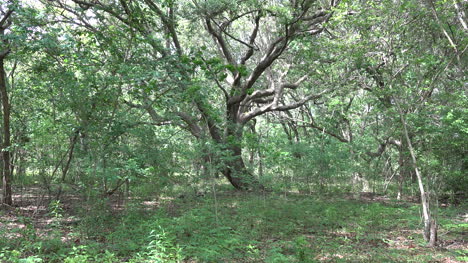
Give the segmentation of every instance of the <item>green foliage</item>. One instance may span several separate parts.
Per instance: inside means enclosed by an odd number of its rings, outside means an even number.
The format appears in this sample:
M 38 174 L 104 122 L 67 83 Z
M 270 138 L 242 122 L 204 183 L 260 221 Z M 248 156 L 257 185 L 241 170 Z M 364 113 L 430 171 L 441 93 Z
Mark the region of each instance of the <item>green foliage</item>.
M 405 262 L 427 261 L 450 256 L 449 252 L 427 250 L 417 230 L 420 226 L 419 208 L 408 203 L 387 201 L 383 203 L 346 200 L 336 195 L 324 196 L 289 195 L 285 197 L 272 194 L 256 194 L 234 195 L 229 192 L 220 192 L 217 198 L 217 211 L 211 194 L 201 199 L 174 199 L 162 204 L 158 210 L 145 210 L 140 206 L 131 206 L 125 211 L 118 213 L 109 211 L 106 222 L 82 219 L 77 227 L 66 228 L 68 233 L 73 232 L 78 241 L 62 242 L 59 225 L 53 226 L 55 230 L 51 236 L 42 236 L 32 239 L 25 236 L 15 240 L 15 248 L 3 245 L 0 254 L 2 262 L 62 262 L 181 262 L 185 261 L 208 262 L 230 261 L 235 262 L 317 262 L 325 260 L 338 261 L 354 260 L 358 261 Z M 439 211 L 440 229 L 450 234 L 450 238 L 460 238 L 466 230 L 466 224 L 461 224 L 456 220 L 461 208 L 452 208 Z M 100 218 L 105 212 L 92 211 L 77 215 Z M 397 246 L 419 243 L 411 249 L 402 249 Z M 464 252 L 460 250 L 457 257 L 462 258 Z M 105 227 L 99 227 L 103 222 Z
M 380 197 L 418 195 L 398 107 L 406 122 L 424 183 L 442 201 L 463 206 L 468 186 L 468 118 L 464 53 L 467 42 L 466 33 L 458 18 L 457 1 L 435 1 L 433 7 L 423 1 L 342 1 L 334 8 L 324 1 L 208 1 L 98 1 L 92 5 L 36 1 L 12 1 L 0 4 L 1 17 L 11 4 L 14 11 L 11 24 L 0 41 L 2 49 L 8 44 L 11 53 L 3 60 L 11 103 L 12 164 L 16 188 L 35 186 L 45 190 L 40 196 L 56 196 L 58 187 L 63 190 L 62 200 L 49 202 L 46 217 L 52 220 L 46 235 L 38 234 L 34 220 L 22 215 L 15 222 L 24 227 L 9 230 L 1 225 L 0 260 L 7 262 L 180 262 L 184 260 L 199 262 L 284 262 L 347 261 L 394 262 L 439 260 L 424 251 L 415 256 L 411 250 L 401 252 L 393 247 L 401 244 L 394 238 L 404 235 L 408 246 L 424 242 L 413 232 L 421 227 L 417 207 L 396 203 L 369 203 L 338 199 L 338 195 L 359 196 L 353 192 L 370 191 Z M 228 171 L 260 182 L 272 193 L 230 193 L 224 175 Z M 83 200 L 77 226 L 67 226 L 66 198 Z M 441 227 L 457 237 L 466 231 L 466 225 L 441 221 Z M 263 113 L 246 123 L 241 118 L 257 109 Z M 301 108 L 285 111 L 276 111 L 296 102 L 305 103 Z M 155 202 L 159 207 L 154 211 L 147 207 L 144 202 Z M 466 251 L 459 250 L 457 258 L 466 260 Z M 301 101 L 313 94 L 319 94 L 309 101 Z M 306 25 L 324 19 L 310 29 Z M 242 158 L 247 167 L 237 166 Z M 223 189 L 219 200 L 216 189 Z M 331 16 L 320 17 L 323 11 Z
M 59 220 L 63 217 L 63 210 L 61 206 L 60 200 L 54 200 L 50 202 L 49 207 L 49 212 L 52 217 Z
M 165 231 L 161 228 L 156 231 L 152 230 L 149 237 L 151 241 L 149 243 L 147 247 L 147 252 L 143 255 L 146 260 L 145 262 L 179 262 L 183 259 L 181 255 L 181 249 L 173 244 L 174 241 L 169 239 L 169 238 Z

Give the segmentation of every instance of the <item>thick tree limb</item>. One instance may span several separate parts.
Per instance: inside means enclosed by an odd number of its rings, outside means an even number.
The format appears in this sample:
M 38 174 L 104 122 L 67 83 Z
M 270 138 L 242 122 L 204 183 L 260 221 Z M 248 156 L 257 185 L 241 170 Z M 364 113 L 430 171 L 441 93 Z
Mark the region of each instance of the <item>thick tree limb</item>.
M 292 22 L 285 27 L 284 34 L 278 37 L 268 45 L 264 55 L 248 77 L 240 90 L 240 94 L 231 97 L 228 101 L 228 105 L 232 105 L 243 101 L 246 97 L 247 90 L 251 89 L 256 82 L 262 75 L 272 64 L 286 49 L 290 40 L 301 33 L 300 30 L 301 22 L 308 22 L 306 27 L 311 27 L 327 21 L 331 16 L 332 12 L 321 11 L 307 18 L 307 21 L 303 20 L 310 7 L 306 5 L 303 6 L 301 11 Z M 258 22 L 256 22 L 256 27 L 251 36 L 253 42 L 257 33 Z M 248 59 L 253 54 L 249 54 L 254 50 L 248 50 L 244 57 Z M 241 60 L 241 62 L 245 63 L 246 59 L 245 60 Z M 320 32 L 316 30 L 314 34 Z
M 152 106 L 147 103 L 145 105 L 139 104 L 137 104 L 124 100 L 124 103 L 131 107 L 132 108 L 137 108 L 146 110 L 150 116 L 153 121 L 154 122 L 158 123 L 159 122 L 168 121 L 166 120 L 158 114 L 157 113 Z
M 181 118 L 188 126 L 188 129 L 192 135 L 198 139 L 202 137 L 202 129 L 197 123 L 197 119 L 190 115 L 186 113 L 182 112 L 176 112 L 175 114 Z
M 277 106 L 279 102 L 282 97 L 284 89 L 296 89 L 309 75 L 305 75 L 298 80 L 294 83 L 281 83 L 281 85 L 276 86 L 272 80 L 271 83 L 271 87 L 267 89 L 261 90 L 257 90 L 250 95 L 247 95 L 241 103 L 240 112 L 246 112 L 248 108 L 252 105 L 252 103 L 264 104 L 268 103 L 272 103 Z M 287 73 L 287 71 L 284 71 L 280 78 L 280 82 Z
M 203 104 L 203 102 L 199 100 L 196 103 L 198 109 L 206 122 L 209 131 L 211 136 L 215 141 L 219 143 L 222 142 L 222 138 L 221 134 L 222 134 L 220 130 L 212 116 Z
M 246 81 L 245 88 L 243 89 L 247 89 L 251 88 L 258 79 L 269 66 L 282 54 L 286 47 L 289 39 L 288 37 L 283 36 L 278 38 L 270 44 L 264 56 L 249 76 Z
M 317 94 L 311 94 L 305 97 L 300 100 L 290 104 L 285 105 L 281 105 L 275 104 L 275 101 L 274 101 L 267 105 L 257 108 L 254 109 L 248 112 L 243 113 L 242 112 L 238 118 L 240 122 L 240 123 L 244 124 L 250 120 L 255 117 L 263 114 L 267 112 L 276 111 L 285 111 L 298 108 L 299 107 L 303 105 L 308 101 L 319 98 L 323 95 L 331 91 L 331 89 L 326 89 L 321 92 Z
M 152 106 L 148 104 L 144 105 L 140 104 L 136 104 L 128 101 L 123 102 L 132 108 L 136 108 L 144 110 L 149 114 L 153 122 L 149 123 L 149 124 L 158 126 L 175 124 L 169 118 L 165 118 L 161 116 L 156 112 Z M 193 136 L 197 138 L 201 138 L 202 134 L 202 128 L 197 124 L 198 120 L 194 117 L 184 112 L 174 112 L 174 114 L 180 118 L 187 126 L 183 127 L 190 132 Z
M 254 69 L 247 79 L 245 84 L 241 87 L 240 94 L 236 96 L 232 96 L 228 101 L 228 105 L 232 105 L 240 102 L 245 99 L 247 90 L 251 88 L 258 79 L 264 72 L 283 52 L 287 48 L 288 37 L 279 37 L 273 42 L 269 46 L 266 53 L 262 59 Z
M 102 10 L 108 13 L 125 24 L 131 26 L 131 25 L 130 21 L 121 16 L 121 15 L 113 10 L 107 6 L 105 6 L 101 3 L 100 2 L 96 2 L 94 3 L 81 0 L 71 0 L 75 3 L 81 6 L 92 7 L 97 7 Z M 56 1 L 60 6 L 62 9 L 66 5 L 59 1 Z
M 246 105 L 250 102 L 256 100 L 254 99 L 258 99 L 273 95 L 275 91 L 274 88 L 275 87 L 269 87 L 271 88 L 261 90 L 257 90 L 252 93 L 252 94 L 247 96 L 244 101 L 246 101 L 242 104 Z
M 12 22 L 8 20 L 11 15 L 13 14 L 13 10 L 8 10 L 3 16 L 1 20 L 0 21 L 0 29 L 5 29 L 9 27 L 11 23 Z

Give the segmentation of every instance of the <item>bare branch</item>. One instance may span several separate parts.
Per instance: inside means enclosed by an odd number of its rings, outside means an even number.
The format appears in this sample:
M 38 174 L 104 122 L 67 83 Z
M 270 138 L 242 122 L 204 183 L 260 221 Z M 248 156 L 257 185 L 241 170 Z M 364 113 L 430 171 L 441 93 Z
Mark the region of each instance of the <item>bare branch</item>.
M 391 138 L 388 138 L 387 141 L 388 144 L 390 144 L 394 145 L 398 147 L 401 147 L 402 144 L 401 141 Z
M 251 56 L 253 55 L 254 47 L 255 40 L 258 34 L 259 27 L 260 23 L 260 17 L 261 19 L 260 13 L 256 16 L 255 21 L 255 26 L 250 36 L 249 41 L 249 48 L 245 54 L 242 58 L 240 64 L 244 65 Z
M 61 8 L 74 15 L 76 17 L 69 17 L 63 14 L 61 14 L 64 19 L 65 20 L 59 20 L 55 22 L 61 22 L 74 24 L 88 29 L 94 33 L 96 34 L 100 32 L 98 30 L 88 22 L 85 20 L 85 16 L 77 12 L 71 8 L 60 3 L 59 4 L 60 8 Z M 84 24 L 79 23 L 79 21 L 83 23 Z M 53 23 L 53 21 L 50 22 Z
M 273 110 L 278 111 L 284 111 L 294 109 L 299 107 L 303 105 L 308 101 L 320 98 L 323 94 L 330 92 L 333 89 L 327 89 L 317 94 L 313 94 L 309 95 L 298 101 L 287 105 L 283 105 L 275 107 Z
M 275 91 L 273 87 L 271 88 L 261 90 L 257 90 L 252 93 L 252 94 L 247 96 L 244 101 L 245 101 L 244 104 L 249 103 L 247 102 L 252 101 L 256 99 L 265 97 L 273 95 Z
M 308 75 L 305 75 L 298 80 L 294 83 L 283 83 L 277 87 L 276 88 L 273 82 L 271 87 L 267 89 L 259 90 L 254 91 L 251 95 L 246 96 L 242 104 L 246 106 L 251 102 L 255 102 L 258 103 L 258 101 L 264 101 L 260 103 L 265 103 L 265 100 L 258 100 L 260 99 L 264 99 L 269 96 L 275 95 L 275 97 L 281 97 L 282 93 L 284 89 L 296 89 L 303 81 L 307 79 Z M 280 80 L 286 75 L 287 71 L 285 71 L 280 78 Z
M 315 121 L 313 117 L 310 113 L 311 112 L 307 111 L 307 114 L 310 119 L 310 122 L 304 121 L 305 120 L 294 119 L 289 113 L 289 115 L 285 117 L 290 121 L 294 123 L 302 123 L 302 125 L 297 126 L 300 127 L 309 127 L 318 130 L 323 133 L 331 136 L 339 140 L 339 141 L 347 143 L 351 141 L 348 139 L 333 132 L 332 132 L 325 128 L 318 125 Z
M 254 46 L 240 39 L 239 39 L 227 32 L 227 30 L 223 30 L 222 29 L 222 26 L 223 25 L 220 25 L 216 23 L 215 23 L 220 29 L 221 30 L 222 30 L 221 32 L 222 32 L 232 39 L 248 47 L 253 49 L 254 47 Z
M 269 44 L 264 55 L 248 77 L 241 89 L 241 93 L 238 95 L 230 98 L 228 104 L 232 105 L 240 102 L 246 98 L 246 93 L 255 83 L 260 77 L 286 49 L 290 40 L 301 33 L 300 30 L 300 22 L 304 22 L 304 17 L 310 8 L 307 6 L 302 6 L 303 9 L 290 24 L 286 25 L 283 35 L 277 38 Z M 308 18 L 312 20 L 307 24 L 312 25 L 316 25 L 326 21 L 332 16 L 332 12 L 322 11 Z M 314 29 L 312 34 L 317 34 L 321 32 L 323 28 Z M 248 51 L 245 57 L 248 58 L 251 56 L 253 51 Z M 257 34 L 255 30 L 255 34 L 252 35 L 254 40 Z
M 259 12 L 260 10 L 258 9 L 254 9 L 256 10 L 250 10 L 248 11 L 238 15 L 234 17 L 229 20 L 222 23 L 223 29 L 223 30 L 233 22 L 236 20 L 237 20 L 247 15 L 251 14 L 255 12 Z
M 306 127 L 310 127 L 320 131 L 321 132 L 331 136 L 339 140 L 339 141 L 347 143 L 351 141 L 347 139 L 342 136 L 339 135 L 326 129 L 326 128 L 318 126 L 312 118 L 312 121 L 306 125 L 304 126 Z
M 282 86 L 284 89 L 297 89 L 298 86 L 304 81 L 308 78 L 308 75 L 305 75 L 302 77 L 294 83 L 283 83 Z
M 211 23 L 211 19 L 206 19 L 205 21 L 208 32 L 213 36 L 222 52 L 225 58 L 229 64 L 236 65 L 236 64 L 227 45 L 227 44 L 221 34 L 214 29 Z
M 267 112 L 276 111 L 285 111 L 295 109 L 302 106 L 308 101 L 320 98 L 323 95 L 331 91 L 331 89 L 326 89 L 321 92 L 317 94 L 311 94 L 303 98 L 298 101 L 285 105 L 278 105 L 278 102 L 274 100 L 269 104 L 261 107 L 256 108 L 248 112 L 241 113 L 238 118 L 241 123 L 245 124 L 250 120 L 255 117 L 263 114 Z
M 271 103 L 273 101 L 274 97 L 263 97 L 265 98 L 260 98 L 254 99 L 251 101 L 252 103 L 261 104 Z
M 147 103 L 145 104 L 135 104 L 126 100 L 123 102 L 132 108 L 137 108 L 146 110 L 150 116 L 153 121 L 154 122 L 158 123 L 159 122 L 168 121 L 166 120 L 158 114 L 157 113 L 151 105 Z
M 129 18 L 130 18 L 130 17 L 132 14 L 128 5 L 127 6 L 126 0 L 120 0 L 120 2 L 122 6 L 123 7 L 125 12 Z
M 160 122 L 138 122 L 135 124 L 140 125 L 147 125 L 160 126 L 171 125 L 174 123 L 171 121 L 162 121 Z
M 453 40 L 442 25 L 442 23 L 440 20 L 433 2 L 432 0 L 429 2 L 431 9 L 432 12 L 437 21 L 439 26 L 443 33 L 444 34 L 457 55 L 457 57 L 459 53 L 458 48 L 454 41 Z M 460 60 L 460 57 L 458 57 L 458 60 Z
M 102 10 L 108 13 L 122 22 L 127 25 L 131 26 L 131 24 L 128 20 L 123 17 L 118 13 L 113 10 L 107 6 L 106 6 L 99 2 L 93 3 L 85 1 L 79 0 L 71 0 L 75 3 L 80 5 L 81 6 L 93 7 L 97 7 Z M 64 7 L 65 5 L 59 1 L 56 2 L 59 3 L 60 7 Z

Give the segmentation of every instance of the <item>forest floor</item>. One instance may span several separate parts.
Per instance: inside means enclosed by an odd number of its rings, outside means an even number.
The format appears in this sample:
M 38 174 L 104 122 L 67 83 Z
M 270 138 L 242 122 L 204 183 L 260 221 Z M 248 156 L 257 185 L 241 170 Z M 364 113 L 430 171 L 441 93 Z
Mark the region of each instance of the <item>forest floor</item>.
M 50 202 L 44 191 L 38 188 L 29 188 L 17 192 L 14 207 L 2 206 L 0 214 L 0 262 L 7 262 L 447 262 L 468 262 L 468 211 L 466 205 L 440 207 L 436 210 L 439 224 L 439 245 L 434 248 L 427 248 L 422 237 L 422 227 L 418 203 L 406 201 L 398 201 L 368 193 L 358 194 L 337 194 L 303 195 L 288 193 L 244 193 L 226 190 L 200 196 L 196 194 L 150 199 L 130 199 L 125 202 L 117 196 L 110 200 L 99 197 L 85 199 L 71 195 L 64 195 L 60 202 Z

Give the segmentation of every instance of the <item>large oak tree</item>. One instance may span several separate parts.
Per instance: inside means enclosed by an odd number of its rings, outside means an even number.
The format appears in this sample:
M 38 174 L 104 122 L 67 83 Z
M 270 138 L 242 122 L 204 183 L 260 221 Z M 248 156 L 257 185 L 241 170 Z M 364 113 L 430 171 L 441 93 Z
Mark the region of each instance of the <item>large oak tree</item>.
M 186 129 L 199 140 L 212 140 L 223 154 L 204 154 L 210 159 L 214 156 L 220 171 L 235 188 L 242 189 L 261 186 L 247 169 L 242 158 L 242 139 L 245 125 L 258 116 L 275 111 L 288 111 L 302 106 L 308 101 L 317 99 L 333 89 L 322 87 L 313 87 L 308 72 L 291 74 L 294 63 L 300 63 L 301 59 L 289 60 L 282 58 L 294 41 L 302 37 L 318 36 L 324 29 L 324 25 L 331 17 L 337 1 L 324 2 L 318 1 L 239 1 L 235 7 L 230 1 L 168 1 L 160 2 L 151 0 L 129 1 L 122 0 L 117 2 L 74 0 L 72 4 L 68 1 L 54 1 L 54 5 L 66 11 L 70 23 L 78 24 L 97 34 L 100 26 L 118 25 L 128 33 L 128 49 L 112 50 L 128 65 L 137 55 L 154 65 L 164 65 L 164 79 L 159 78 L 156 83 L 144 78 L 137 83 L 124 83 L 131 95 L 126 102 L 131 107 L 145 109 L 156 125 L 171 121 Z M 172 107 L 166 103 L 162 112 L 155 106 L 163 97 L 176 99 Z M 288 53 L 288 57 L 300 58 L 300 51 Z M 198 27 L 190 29 L 187 25 Z

